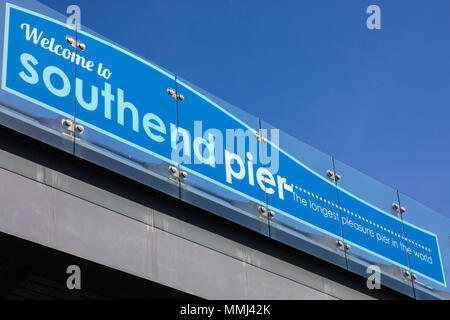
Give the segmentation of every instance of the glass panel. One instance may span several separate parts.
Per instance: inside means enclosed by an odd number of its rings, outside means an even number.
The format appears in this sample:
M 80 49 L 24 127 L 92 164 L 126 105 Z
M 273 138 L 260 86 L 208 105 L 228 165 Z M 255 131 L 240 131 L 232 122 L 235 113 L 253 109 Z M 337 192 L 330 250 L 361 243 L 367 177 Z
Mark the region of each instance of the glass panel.
M 73 152 L 74 89 L 75 65 L 70 58 L 77 50 L 67 42 L 76 38 L 76 31 L 65 24 L 66 17 L 36 1 L 24 0 L 0 0 L 0 12 L 1 18 L 0 28 L 5 29 L 0 32 L 0 56 L 2 56 L 0 102 L 0 124 L 71 153 Z
M 379 266 L 381 273 L 381 285 L 386 286 L 412 297 L 414 295 L 411 281 L 405 276 L 405 272 L 409 270 L 408 258 L 404 249 L 403 226 L 398 207 L 397 191 L 367 176 L 339 161 L 334 160 L 338 188 L 339 206 L 341 213 L 344 242 L 351 247 L 347 250 L 348 269 L 365 277 L 369 276 L 367 267 L 372 265 Z
M 412 276 L 417 279 L 414 282 L 415 295 L 417 299 L 431 299 L 436 298 L 450 300 L 450 290 L 448 287 L 450 280 L 450 219 L 436 212 L 420 203 L 401 193 L 399 193 L 400 204 L 406 212 L 403 213 L 404 229 L 411 269 Z
M 124 49 L 83 26 L 77 33 L 77 39 L 84 50 L 79 50 L 83 59 L 77 68 L 76 81 L 76 136 L 75 151 L 76 155 L 161 191 L 179 197 L 179 179 L 170 171 L 170 167 L 177 167 L 178 163 L 177 159 L 172 159 L 172 154 L 170 134 L 171 127 L 176 125 L 176 101 L 168 92 L 174 91 L 176 83 L 174 75 Z
M 178 103 L 177 149 L 180 157 L 180 171 L 187 174 L 186 178 L 181 177 L 181 199 L 268 236 L 268 226 L 267 217 L 262 214 L 260 207 L 265 208 L 265 191 L 256 182 L 254 175 L 261 166 L 261 162 L 258 157 L 260 145 L 255 135 L 259 130 L 259 119 L 237 108 L 185 81 L 177 78 L 177 91 L 183 98 Z
M 270 221 L 270 237 L 340 266 L 346 268 L 345 251 L 339 247 L 340 240 L 342 243 L 341 229 L 336 188 L 333 182 L 327 178 L 327 170 L 333 170 L 332 157 L 323 153 L 262 121 L 261 126 L 261 133 L 264 143 L 263 154 L 264 164 L 266 171 L 266 190 Z

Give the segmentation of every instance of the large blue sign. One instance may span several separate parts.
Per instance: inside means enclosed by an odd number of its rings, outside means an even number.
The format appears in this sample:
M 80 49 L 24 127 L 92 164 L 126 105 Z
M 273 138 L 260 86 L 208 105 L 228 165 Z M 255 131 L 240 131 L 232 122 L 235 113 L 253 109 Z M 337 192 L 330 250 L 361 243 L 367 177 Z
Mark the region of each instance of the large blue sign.
M 80 145 L 108 154 L 131 166 L 139 167 L 143 174 L 182 184 L 181 199 L 194 202 L 192 194 L 234 210 L 234 216 L 241 215 L 264 226 L 268 221 L 295 231 L 298 226 L 306 226 L 333 239 L 342 239 L 353 246 L 402 268 L 412 271 L 446 287 L 437 235 L 406 222 L 399 217 L 376 207 L 339 186 L 331 179 L 315 171 L 284 150 L 281 143 L 267 137 L 258 120 L 210 97 L 183 80 L 99 37 L 80 30 L 75 30 L 59 21 L 8 3 L 6 7 L 1 89 L 44 109 L 56 118 L 69 121 L 69 139 L 73 139 L 75 149 Z M 183 195 L 184 190 L 189 190 L 189 194 Z M 31 114 L 39 109 L 28 110 Z

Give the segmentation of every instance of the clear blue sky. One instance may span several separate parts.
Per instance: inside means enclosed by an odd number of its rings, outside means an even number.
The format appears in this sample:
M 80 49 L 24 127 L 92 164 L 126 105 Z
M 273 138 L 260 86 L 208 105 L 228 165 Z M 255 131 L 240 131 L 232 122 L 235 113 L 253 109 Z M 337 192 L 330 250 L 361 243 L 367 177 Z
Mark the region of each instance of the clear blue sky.
M 450 0 L 391 0 L 387 1 L 373 0 L 307 0 L 285 1 L 253 0 L 40 0 L 62 13 L 70 3 L 81 6 L 83 24 L 138 54 L 175 73 L 219 97 L 269 122 L 273 125 L 350 165 L 390 186 L 394 187 L 449 217 L 450 179 L 450 19 Z M 381 7 L 381 30 L 368 30 L 366 26 L 366 9 L 371 3 Z

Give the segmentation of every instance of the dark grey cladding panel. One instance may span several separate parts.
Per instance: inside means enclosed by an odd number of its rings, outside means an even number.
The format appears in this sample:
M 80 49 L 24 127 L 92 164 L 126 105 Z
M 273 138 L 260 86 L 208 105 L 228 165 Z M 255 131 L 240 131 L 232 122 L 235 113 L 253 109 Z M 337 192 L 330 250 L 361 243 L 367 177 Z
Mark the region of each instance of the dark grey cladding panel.
M 75 196 L 116 212 L 150 225 L 152 224 L 152 218 L 151 209 L 143 205 L 122 197 L 103 189 L 74 178 L 68 175 L 48 168 L 31 161 L 10 153 L 0 150 L 0 167 L 9 171 L 17 173 L 23 176 L 59 190 Z
M 4 232 L 107 265 L 198 296 L 209 298 L 273 299 L 280 298 L 337 299 L 399 298 L 392 293 L 381 292 L 377 293 L 365 291 L 365 280 L 281 244 L 196 208 L 116 176 L 112 173 L 74 161 L 70 156 L 51 151 L 44 152 L 33 144 L 12 142 L 0 134 L 0 180 L 0 230 Z
M 175 288 L 203 297 L 214 299 L 234 298 L 238 299 L 255 298 L 263 298 L 256 289 L 250 296 L 247 291 L 249 272 L 248 265 L 237 259 L 201 244 L 193 242 L 125 216 L 75 196 L 0 168 L 0 200 L 3 204 L 0 210 L 0 231 L 32 241 L 99 263 Z M 317 290 L 296 284 L 302 287 L 306 296 L 313 297 L 318 296 Z M 259 273 L 265 271 L 258 269 Z M 289 283 L 295 284 L 285 279 Z
M 20 237 L 43 244 L 50 244 L 52 241 L 51 234 L 53 218 L 53 190 L 46 186 L 33 180 L 28 179 L 0 168 L 0 225 L 2 230 Z

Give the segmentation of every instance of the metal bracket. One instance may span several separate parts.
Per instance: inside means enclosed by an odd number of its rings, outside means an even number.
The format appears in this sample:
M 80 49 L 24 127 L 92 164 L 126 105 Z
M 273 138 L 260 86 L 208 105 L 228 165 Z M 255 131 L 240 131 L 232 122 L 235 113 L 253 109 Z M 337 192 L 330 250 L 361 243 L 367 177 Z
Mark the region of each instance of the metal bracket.
M 72 133 L 76 132 L 74 131 L 76 130 L 78 134 L 83 134 L 83 133 L 85 129 L 81 124 L 75 124 L 74 121 L 73 121 L 69 119 L 63 119 L 61 123 L 62 123 L 62 126 Z
M 76 129 L 79 134 L 83 134 L 83 133 L 85 129 L 83 128 L 85 127 L 79 124 L 76 124 L 75 129 L 76 127 Z
M 411 280 L 415 281 L 417 278 L 416 274 L 411 274 L 408 270 L 404 270 L 403 275 L 406 278 L 410 280 Z
M 264 137 L 257 133 L 255 133 L 255 136 L 256 140 L 263 142 L 261 143 L 266 143 L 266 144 L 268 143 L 268 139 Z
M 392 205 L 392 209 L 398 213 L 402 214 L 406 212 L 406 211 L 405 207 L 402 207 L 397 204 L 398 203 L 393 203 Z
M 341 176 L 339 174 L 335 174 L 333 171 L 329 170 L 327 170 L 327 177 L 331 180 L 336 182 L 341 180 Z
M 345 249 L 345 251 L 349 251 L 351 248 L 352 247 L 348 244 L 346 244 L 341 240 L 337 240 L 336 243 L 338 248 L 344 251 Z
M 268 214 L 266 207 L 262 206 L 259 206 L 258 209 L 260 213 L 264 216 L 267 216 L 267 212 Z
M 188 175 L 188 173 L 184 171 L 180 171 L 176 166 L 169 166 L 169 172 L 175 177 L 180 178 L 187 179 Z
M 178 178 L 179 176 L 179 172 L 178 168 L 174 166 L 170 166 L 169 168 L 169 172 L 172 173 L 173 176 Z
M 86 45 L 80 41 L 76 41 L 72 36 L 66 36 L 66 38 L 65 38 L 67 43 L 74 48 L 77 49 L 77 48 L 81 50 L 81 51 L 85 51 L 86 49 Z
M 177 94 L 175 90 L 171 88 L 168 88 L 167 91 L 168 94 L 177 100 L 181 101 L 185 101 L 183 100 L 185 99 L 183 95 L 179 94 Z
M 85 51 L 86 49 L 86 45 L 83 43 L 79 41 L 77 43 L 78 50 L 79 48 L 81 51 Z
M 63 127 L 67 129 L 68 131 L 73 132 L 74 132 L 74 122 L 72 120 L 68 119 L 62 119 L 61 123 Z

